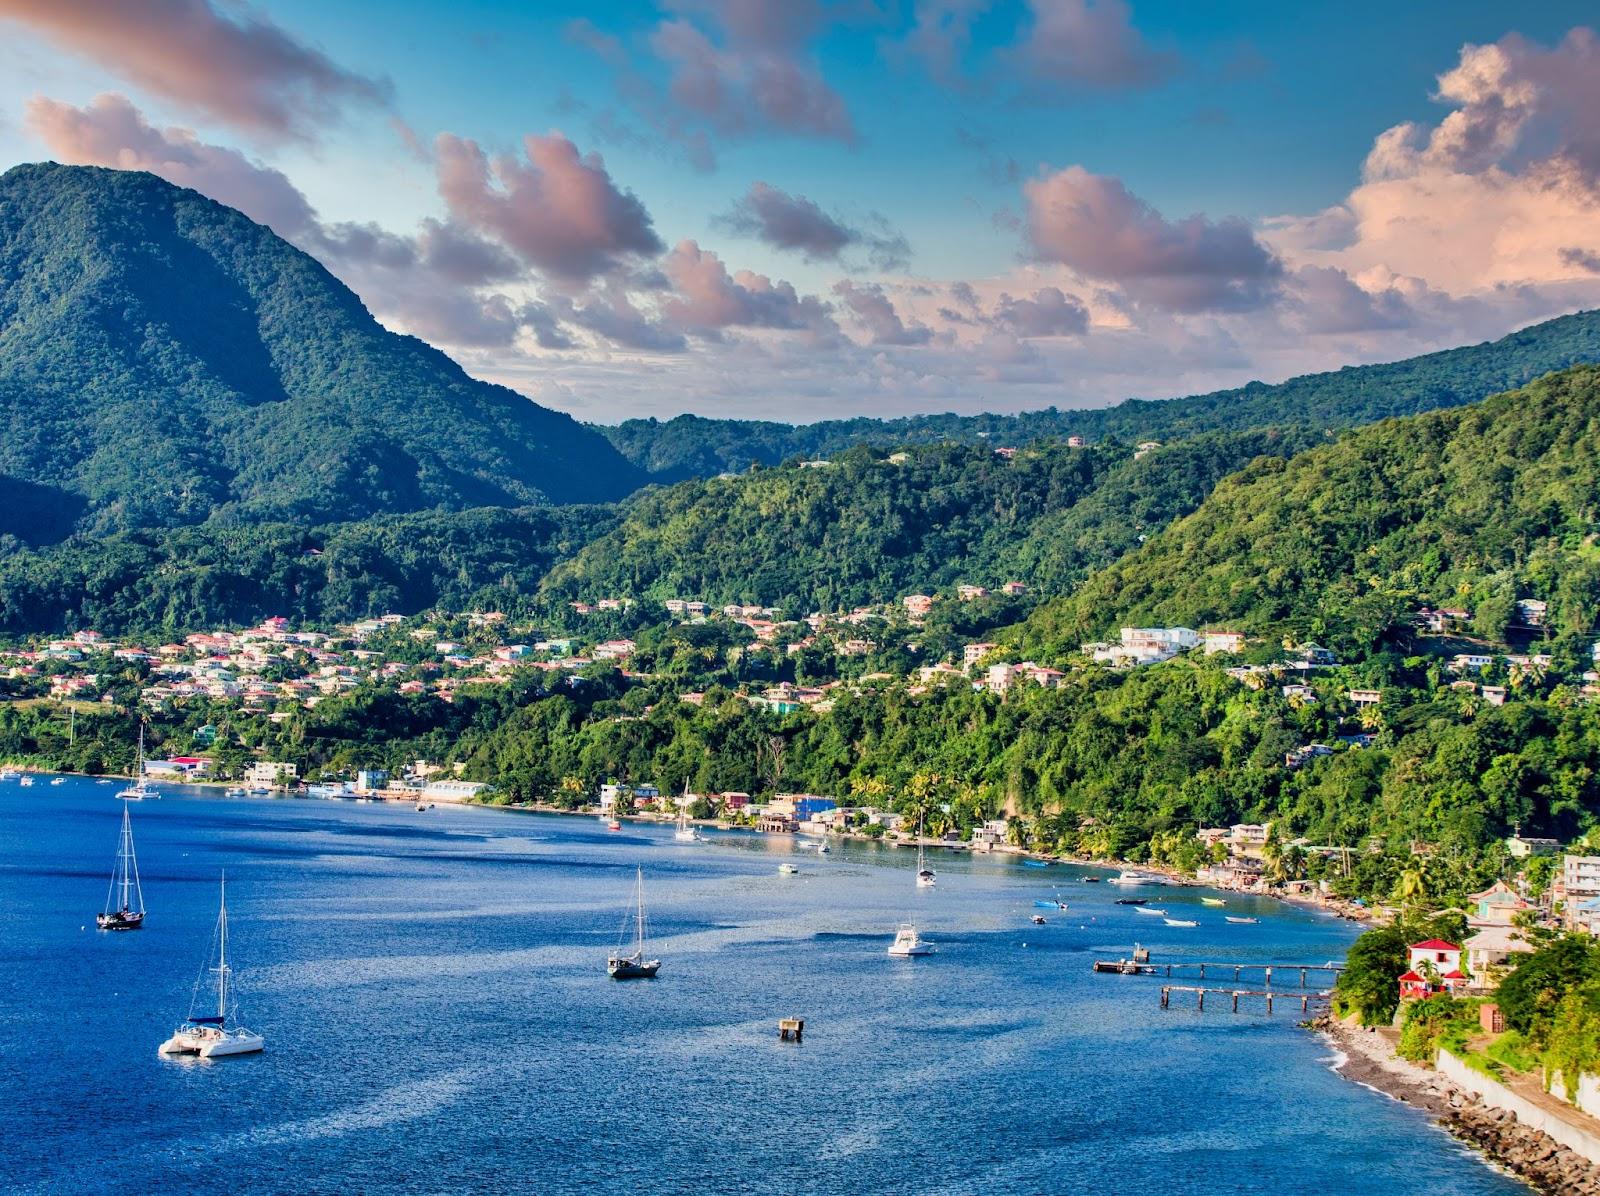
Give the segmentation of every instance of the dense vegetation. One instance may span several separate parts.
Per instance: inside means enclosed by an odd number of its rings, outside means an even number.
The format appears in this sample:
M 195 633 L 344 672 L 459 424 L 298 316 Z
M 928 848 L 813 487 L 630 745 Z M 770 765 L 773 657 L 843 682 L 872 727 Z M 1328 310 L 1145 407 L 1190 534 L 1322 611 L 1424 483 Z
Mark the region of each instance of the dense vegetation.
M 16 167 L 0 177 L 0 476 L 47 486 L 62 511 L 82 511 L 79 527 L 95 531 L 227 521 L 350 521 L 385 512 L 616 499 L 633 490 L 642 478 L 600 435 L 505 388 L 479 382 L 423 342 L 383 330 L 352 293 L 311 258 L 237 212 L 148 174 L 45 164 Z
M 357 523 L 310 528 L 276 523 L 128 531 L 100 537 L 79 536 L 47 549 L 27 550 L 0 537 L 0 633 L 69 632 L 89 626 L 108 634 L 140 633 L 167 637 L 220 625 L 250 625 L 267 616 L 282 615 L 301 625 L 341 622 L 394 611 L 412 613 L 442 604 L 454 609 L 516 607 L 530 600 L 547 568 L 614 523 L 611 508 L 549 507 L 386 516 Z
M 1550 627 L 1574 652 L 1585 646 L 1600 609 L 1600 405 L 1600 367 L 1579 367 L 1475 406 L 1381 423 L 1287 460 L 1265 457 L 1218 485 L 1201 506 L 1118 564 L 1092 577 L 1076 594 L 1043 607 L 1018 633 L 1019 642 L 1061 652 L 1124 623 L 1231 624 L 1255 632 L 1287 632 L 1359 652 L 1407 635 L 1410 614 L 1419 602 L 1464 606 L 1474 614 L 1473 630 L 1494 642 L 1503 639 L 1520 597 L 1548 601 Z
M 1129 400 L 1111 408 L 1094 410 L 1045 410 L 1013 415 L 928 415 L 889 420 L 851 419 L 795 426 L 771 422 L 708 419 L 687 414 L 667 421 L 639 419 L 600 429 L 629 460 L 663 481 L 742 470 L 752 463 L 771 465 L 793 457 L 826 457 L 858 444 L 885 446 L 948 441 L 1016 445 L 1077 435 L 1094 441 L 1116 438 L 1132 442 L 1192 436 L 1200 433 L 1299 424 L 1319 432 L 1473 402 L 1575 364 L 1600 360 L 1600 312 L 1583 312 L 1525 328 L 1493 342 L 1447 350 L 1400 361 L 1303 376 L 1275 385 L 1252 383 L 1244 387 L 1173 400 Z

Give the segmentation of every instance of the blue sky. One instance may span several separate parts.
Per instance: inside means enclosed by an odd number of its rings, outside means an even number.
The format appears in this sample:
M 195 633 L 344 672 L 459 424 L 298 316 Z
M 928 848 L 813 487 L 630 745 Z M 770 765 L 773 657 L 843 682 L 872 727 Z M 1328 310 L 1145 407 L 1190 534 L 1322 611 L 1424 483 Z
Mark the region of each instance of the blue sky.
M 266 1 L 246 8 L 213 0 L 0 0 L 0 165 L 43 158 L 149 169 L 242 208 L 322 259 L 388 324 L 435 340 L 475 372 L 592 419 L 681 412 L 798 418 L 1099 404 L 1132 394 L 1161 396 L 1478 340 L 1600 299 L 1599 52 L 1584 26 L 1593 5 L 1164 3 L 1111 0 L 686 0 L 597 4 Z

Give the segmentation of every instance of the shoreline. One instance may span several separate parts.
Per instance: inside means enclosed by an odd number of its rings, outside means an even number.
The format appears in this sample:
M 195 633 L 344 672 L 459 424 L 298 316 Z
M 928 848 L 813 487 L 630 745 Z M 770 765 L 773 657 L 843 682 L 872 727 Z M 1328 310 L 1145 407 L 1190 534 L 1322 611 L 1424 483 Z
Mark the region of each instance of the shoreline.
M 1326 1014 L 1308 1024 L 1334 1052 L 1330 1068 L 1342 1078 L 1425 1112 L 1438 1127 L 1481 1154 L 1486 1165 L 1511 1174 L 1539 1192 L 1569 1196 L 1595 1196 L 1600 1193 L 1600 1167 L 1536 1129 L 1520 1124 L 1514 1114 L 1491 1106 L 1439 1073 L 1394 1055 L 1394 1032 L 1388 1028 L 1369 1029 Z

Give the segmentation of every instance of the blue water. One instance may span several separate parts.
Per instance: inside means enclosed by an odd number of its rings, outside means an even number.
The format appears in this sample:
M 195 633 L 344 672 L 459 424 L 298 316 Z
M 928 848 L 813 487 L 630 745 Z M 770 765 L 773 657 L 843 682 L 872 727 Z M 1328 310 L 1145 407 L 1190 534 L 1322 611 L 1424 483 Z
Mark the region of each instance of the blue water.
M 1230 899 L 1262 923 L 1231 927 L 1193 891 L 1161 891 L 1161 903 L 1202 923 L 1184 931 L 1113 905 L 1116 887 L 1081 885 L 1076 869 L 1026 869 L 1000 857 L 937 857 L 938 888 L 915 891 L 912 853 L 862 845 L 818 857 L 789 840 L 715 833 L 705 845 L 674 844 L 666 827 L 608 833 L 594 820 L 482 810 L 169 795 L 132 807 L 149 920 L 143 932 L 111 936 L 92 929 L 106 889 L 121 809 L 110 787 L 75 778 L 60 786 L 0 784 L 0 1118 L 0 1189 L 25 1192 L 541 1192 L 644 1190 L 711 1192 L 1266 1192 L 1393 1196 L 1426 1175 L 1429 1189 L 1464 1196 L 1526 1190 L 1487 1168 L 1412 1110 L 1333 1075 L 1326 1045 L 1285 1017 L 1159 1009 L 1157 981 L 1090 974 L 1093 957 L 1121 957 L 1138 938 L 1162 958 L 1328 960 L 1353 937 L 1345 924 L 1270 903 Z M 268 1038 L 264 1055 L 201 1063 L 158 1059 L 156 1048 L 186 1011 L 214 921 L 217 875 L 226 866 L 242 1020 Z M 638 864 L 644 867 L 660 980 L 620 984 L 603 974 Z M 940 954 L 912 962 L 885 957 L 895 924 L 912 915 Z M 808 1021 L 803 1046 L 779 1044 L 775 1021 L 792 1014 Z M 1059 890 L 1073 908 L 1033 927 L 1034 902 Z

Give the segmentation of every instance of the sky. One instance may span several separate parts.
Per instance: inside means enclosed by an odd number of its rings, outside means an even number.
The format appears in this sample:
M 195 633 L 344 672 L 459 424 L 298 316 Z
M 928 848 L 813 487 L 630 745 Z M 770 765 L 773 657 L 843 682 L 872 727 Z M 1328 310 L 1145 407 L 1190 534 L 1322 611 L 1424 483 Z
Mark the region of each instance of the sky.
M 1100 406 L 1130 397 L 1163 398 L 1478 342 L 1600 301 L 1600 19 L 1592 3 L 1272 3 L 1248 0 L 608 0 L 607 4 L 412 0 L 0 0 L 0 168 L 39 159 L 150 171 L 240 209 L 320 260 L 389 327 L 434 342 L 474 373 L 592 422 L 682 414 L 790 420 Z

